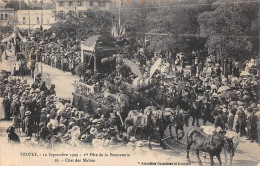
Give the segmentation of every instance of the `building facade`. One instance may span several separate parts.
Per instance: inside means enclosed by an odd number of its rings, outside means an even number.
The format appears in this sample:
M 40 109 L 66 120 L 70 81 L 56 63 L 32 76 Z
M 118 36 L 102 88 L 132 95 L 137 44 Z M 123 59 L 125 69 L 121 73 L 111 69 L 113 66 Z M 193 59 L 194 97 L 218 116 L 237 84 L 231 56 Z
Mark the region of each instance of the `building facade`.
M 120 0 L 55 0 L 56 13 L 62 15 L 66 14 L 69 12 L 74 12 L 78 13 L 86 11 L 90 9 L 107 10 L 109 10 L 117 7 L 117 3 L 116 2 Z
M 33 29 L 34 28 L 40 28 L 40 26 L 42 23 L 43 27 L 50 27 L 51 24 L 55 23 L 55 12 L 51 10 L 18 10 L 18 23 L 19 27 L 24 28 L 25 28 L 29 27 Z
M 1 26 L 16 25 L 18 20 L 17 19 L 17 12 L 12 8 L 0 8 L 0 24 Z

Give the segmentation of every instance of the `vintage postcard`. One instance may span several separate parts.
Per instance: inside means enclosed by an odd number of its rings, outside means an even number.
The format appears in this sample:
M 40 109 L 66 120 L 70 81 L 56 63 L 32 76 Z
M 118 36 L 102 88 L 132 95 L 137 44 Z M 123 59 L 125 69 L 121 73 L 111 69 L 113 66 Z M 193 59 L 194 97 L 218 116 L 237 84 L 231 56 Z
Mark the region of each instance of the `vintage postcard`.
M 259 94 L 260 42 L 260 1 L 256 0 L 0 0 L 0 166 L 197 166 L 201 165 L 208 166 L 260 166 L 260 101 Z

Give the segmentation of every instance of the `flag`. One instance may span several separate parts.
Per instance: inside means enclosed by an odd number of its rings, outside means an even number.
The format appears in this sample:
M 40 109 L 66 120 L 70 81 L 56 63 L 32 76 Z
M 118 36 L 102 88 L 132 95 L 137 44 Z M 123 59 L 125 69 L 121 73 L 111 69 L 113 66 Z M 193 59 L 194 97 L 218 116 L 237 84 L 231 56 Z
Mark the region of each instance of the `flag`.
M 124 24 L 120 25 L 120 26 L 115 24 L 115 25 L 112 26 L 111 31 L 111 35 L 116 38 L 121 37 L 125 35 L 125 28 Z
M 142 77 L 143 76 L 141 72 L 139 67 L 133 62 L 127 59 L 123 59 L 123 61 L 131 70 L 134 74 L 140 77 Z
M 118 37 L 118 35 L 117 30 L 115 25 L 113 25 L 111 31 L 112 36 L 114 37 Z

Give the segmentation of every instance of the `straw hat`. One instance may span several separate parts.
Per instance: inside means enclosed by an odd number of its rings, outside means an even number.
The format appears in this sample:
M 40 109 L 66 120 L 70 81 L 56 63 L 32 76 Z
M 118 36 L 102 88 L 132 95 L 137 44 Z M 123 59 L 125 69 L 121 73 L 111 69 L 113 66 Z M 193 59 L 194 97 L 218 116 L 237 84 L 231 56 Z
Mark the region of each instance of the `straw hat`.
M 96 135 L 95 134 L 97 133 L 97 129 L 94 127 L 93 126 L 90 130 L 90 134 Z
M 31 115 L 31 112 L 30 111 L 26 111 L 25 114 L 25 116 L 27 116 Z
M 130 137 L 129 141 L 132 142 L 134 142 L 138 140 L 134 137 Z

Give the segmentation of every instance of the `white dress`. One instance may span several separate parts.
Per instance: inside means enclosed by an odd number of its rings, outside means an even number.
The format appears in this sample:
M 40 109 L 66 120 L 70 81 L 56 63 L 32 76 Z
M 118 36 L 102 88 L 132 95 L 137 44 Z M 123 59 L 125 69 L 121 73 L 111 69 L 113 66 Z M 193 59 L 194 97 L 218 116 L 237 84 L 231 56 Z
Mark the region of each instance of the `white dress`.
M 5 112 L 3 103 L 3 99 L 4 98 L 0 97 L 0 119 L 4 119 L 5 117 L 4 112 Z

